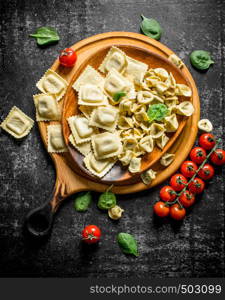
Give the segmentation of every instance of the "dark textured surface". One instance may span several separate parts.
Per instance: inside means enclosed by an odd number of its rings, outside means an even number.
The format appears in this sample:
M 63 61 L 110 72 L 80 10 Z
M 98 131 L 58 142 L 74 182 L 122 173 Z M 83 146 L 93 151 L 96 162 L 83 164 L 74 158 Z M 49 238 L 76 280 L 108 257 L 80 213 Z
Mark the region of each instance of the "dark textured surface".
M 223 179 L 224 171 L 218 173 L 182 224 L 178 225 L 170 221 L 160 222 L 153 217 L 152 204 L 158 199 L 159 187 L 142 193 L 118 197 L 118 202 L 125 210 L 124 217 L 116 223 L 107 218 L 107 215 L 99 211 L 94 203 L 88 212 L 83 214 L 74 211 L 72 198 L 67 200 L 57 214 L 51 236 L 48 240 L 38 244 L 26 239 L 22 233 L 23 218 L 29 210 L 39 205 L 49 197 L 54 183 L 54 171 L 52 163 L 42 144 L 36 123 L 31 134 L 20 143 L 1 131 L 0 135 L 1 143 L 0 180 L 1 184 L 0 203 L 0 276 L 46 276 L 63 277 L 67 276 L 82 277 L 128 277 L 133 276 L 144 277 L 224 277 L 224 184 Z M 1 94 L 0 115 L 2 120 L 14 104 L 34 119 L 35 113 L 32 96 L 36 92 L 35 83 L 49 67 L 58 55 L 59 50 L 84 38 L 98 33 L 112 31 L 139 31 L 140 14 L 156 18 L 161 24 L 164 30 L 161 42 L 176 52 L 190 68 L 198 87 L 201 99 L 201 116 L 212 120 L 215 128 L 214 133 L 221 138 L 224 131 L 224 49 L 224 1 L 202 0 L 191 1 L 183 0 L 145 0 L 106 0 L 64 1 L 52 0 L 40 1 L 1 1 L 1 50 L 1 79 L 0 88 Z M 37 47 L 35 40 L 28 37 L 38 27 L 47 25 L 57 28 L 61 38 L 59 43 L 44 49 Z M 199 73 L 190 67 L 188 56 L 191 50 L 203 49 L 211 51 L 216 63 L 207 73 Z M 115 235 L 121 231 L 130 232 L 138 239 L 140 254 L 139 258 L 127 257 L 121 253 L 115 241 Z M 101 226 L 103 238 L 99 246 L 90 251 L 80 243 L 80 233 L 84 225 L 92 223 Z

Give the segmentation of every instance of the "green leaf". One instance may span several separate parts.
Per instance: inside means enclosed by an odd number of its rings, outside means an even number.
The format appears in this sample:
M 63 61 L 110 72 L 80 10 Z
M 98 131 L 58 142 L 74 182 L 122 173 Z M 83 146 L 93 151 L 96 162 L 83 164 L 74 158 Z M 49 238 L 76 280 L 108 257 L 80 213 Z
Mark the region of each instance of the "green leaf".
M 147 36 L 148 36 L 156 40 L 159 40 L 161 36 L 162 32 L 162 29 L 160 25 L 155 19 L 151 18 L 147 18 L 142 15 L 141 14 L 142 19 L 143 19 L 140 26 L 141 27 L 141 31 Z
M 150 123 L 151 122 L 155 120 L 157 121 L 161 121 L 167 115 L 169 111 L 166 105 L 164 104 L 152 104 L 154 105 L 150 105 L 148 109 L 147 114 L 149 118 Z
M 36 33 L 32 34 L 30 34 L 30 37 L 32 37 L 36 38 L 37 42 L 38 45 L 43 46 L 51 44 L 56 42 L 60 40 L 60 38 L 56 30 L 50 27 L 41 27 L 36 30 Z
M 99 209 L 106 210 L 107 210 L 115 206 L 116 204 L 116 197 L 114 193 L 107 191 L 103 193 L 102 193 L 99 198 L 98 203 L 97 205 Z
M 92 201 L 92 197 L 90 192 L 81 192 L 83 193 L 79 193 L 77 197 L 75 198 L 74 205 L 75 210 L 79 212 L 83 212 L 87 211 L 87 210 L 89 207 Z
M 209 52 L 202 50 L 196 50 L 191 53 L 190 58 L 191 63 L 196 69 L 201 70 L 207 70 L 210 66 L 210 65 L 214 63 L 214 62 L 211 58 L 211 54 Z
M 132 254 L 136 256 L 136 257 L 139 256 L 137 245 L 137 243 L 135 239 L 131 234 L 125 233 L 119 233 L 117 236 L 117 241 L 122 251 L 126 254 Z
M 126 96 L 126 93 L 124 92 L 118 92 L 113 95 L 113 100 L 117 102 L 121 99 L 119 98 Z

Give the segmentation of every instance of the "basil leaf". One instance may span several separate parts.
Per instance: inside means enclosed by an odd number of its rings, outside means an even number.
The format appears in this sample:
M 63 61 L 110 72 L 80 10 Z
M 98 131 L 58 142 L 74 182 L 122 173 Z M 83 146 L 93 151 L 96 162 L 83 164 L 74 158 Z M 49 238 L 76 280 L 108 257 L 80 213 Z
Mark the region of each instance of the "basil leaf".
M 98 203 L 97 205 L 99 209 L 106 210 L 107 210 L 115 206 L 116 204 L 116 197 L 114 193 L 110 192 L 107 191 L 107 192 L 102 193 L 99 198 Z
M 135 239 L 131 234 L 125 233 L 119 233 L 117 236 L 117 241 L 122 251 L 126 254 L 132 254 L 136 256 L 136 257 L 139 256 L 137 245 L 137 243 Z
M 152 104 L 154 105 L 150 105 L 148 109 L 147 114 L 149 118 L 149 121 L 152 122 L 154 120 L 160 121 L 167 115 L 169 110 L 165 104 Z
M 141 23 L 141 30 L 145 35 L 150 37 L 156 40 L 159 40 L 161 36 L 162 32 L 162 29 L 160 25 L 156 20 L 151 18 L 147 18 L 142 15 L 141 14 L 142 19 L 143 19 Z
M 51 44 L 56 42 L 60 40 L 60 38 L 56 30 L 50 27 L 41 27 L 36 30 L 36 33 L 32 34 L 30 34 L 30 37 L 32 37 L 36 38 L 37 42 L 38 45 L 43 46 Z
M 124 92 L 118 92 L 113 95 L 113 100 L 117 102 L 121 99 L 119 98 L 126 96 L 126 93 Z
M 209 65 L 214 64 L 214 62 L 211 58 L 211 56 L 209 52 L 202 50 L 196 50 L 191 53 L 190 58 L 191 64 L 197 69 L 202 70 L 206 70 L 211 66 Z
M 91 193 L 89 192 L 81 192 L 83 193 L 79 193 L 77 197 L 75 199 L 74 203 L 74 207 L 76 211 L 81 212 L 87 211 L 87 210 L 91 203 L 92 199 Z

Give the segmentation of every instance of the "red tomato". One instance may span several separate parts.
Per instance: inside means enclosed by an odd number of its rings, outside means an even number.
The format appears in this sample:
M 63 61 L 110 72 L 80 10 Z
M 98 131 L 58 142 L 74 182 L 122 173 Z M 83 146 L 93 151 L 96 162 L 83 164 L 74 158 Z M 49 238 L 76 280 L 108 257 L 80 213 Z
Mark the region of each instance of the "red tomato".
M 190 207 L 195 202 L 195 198 L 194 194 L 193 194 L 189 191 L 187 190 L 181 194 L 179 198 L 180 203 L 185 207 Z
M 176 193 L 172 187 L 170 186 L 164 186 L 160 191 L 160 197 L 163 201 L 167 202 L 169 201 L 173 201 L 176 197 Z
M 74 66 L 75 62 L 76 62 L 77 58 L 76 52 L 71 48 L 65 48 L 65 49 L 61 51 L 59 58 L 60 64 L 66 67 L 70 67 Z
M 88 225 L 83 229 L 82 234 L 83 241 L 88 244 L 93 244 L 99 241 L 101 236 L 101 231 L 98 226 L 92 225 Z
M 172 176 L 170 180 L 170 184 L 175 191 L 180 191 L 184 188 L 187 183 L 187 179 L 181 174 L 176 174 Z
M 205 133 L 201 135 L 199 139 L 199 145 L 206 150 L 210 150 L 211 149 L 215 146 L 216 142 L 214 135 L 209 133 Z
M 201 164 L 206 158 L 206 152 L 203 148 L 199 147 L 196 147 L 192 149 L 190 153 L 190 157 L 192 161 L 193 161 L 197 164 Z
M 205 164 L 200 170 L 198 173 L 198 176 L 204 180 L 208 180 L 212 178 L 213 177 L 215 172 L 213 167 L 209 164 Z
M 170 211 L 169 207 L 164 203 L 166 202 L 159 201 L 157 202 L 156 202 L 153 208 L 154 209 L 154 213 L 158 216 L 160 217 L 164 217 L 168 216 Z
M 178 204 L 175 204 L 171 206 L 170 209 L 170 215 L 173 219 L 177 220 L 181 220 L 185 217 L 186 213 L 186 210 Z
M 217 149 L 211 154 L 210 158 L 213 164 L 218 165 L 224 165 L 225 163 L 225 151 L 222 149 Z
M 198 194 L 202 193 L 205 187 L 205 184 L 203 180 L 199 178 L 196 177 L 188 186 L 189 190 L 193 193 L 196 194 Z
M 181 172 L 185 177 L 189 178 L 193 176 L 197 170 L 198 168 L 196 164 L 192 161 L 184 161 L 181 166 Z

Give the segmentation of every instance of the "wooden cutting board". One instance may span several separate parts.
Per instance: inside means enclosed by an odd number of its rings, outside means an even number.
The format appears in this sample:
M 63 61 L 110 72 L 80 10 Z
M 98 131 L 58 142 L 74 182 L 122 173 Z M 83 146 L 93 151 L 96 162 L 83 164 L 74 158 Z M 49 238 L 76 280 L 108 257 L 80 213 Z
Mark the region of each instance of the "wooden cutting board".
M 112 192 L 119 194 L 123 194 L 132 193 L 148 189 L 161 183 L 174 173 L 179 167 L 182 162 L 188 155 L 195 141 L 198 129 L 197 124 L 200 114 L 200 105 L 198 92 L 192 76 L 185 65 L 180 72 L 177 68 L 176 75 L 180 80 L 179 82 L 188 84 L 191 88 L 193 93 L 192 100 L 195 110 L 194 114 L 183 122 L 177 135 L 167 148 L 170 153 L 175 153 L 175 158 L 172 164 L 166 168 L 163 167 L 157 162 L 150 167 L 157 171 L 156 179 L 148 186 L 144 185 L 138 177 L 130 178 L 127 173 L 119 177 L 117 181 L 109 180 L 102 182 L 92 177 L 79 168 L 79 164 L 76 165 L 77 157 L 73 157 L 71 147 L 69 152 L 61 154 L 50 153 L 55 165 L 56 173 L 56 182 L 52 197 L 49 201 L 40 207 L 30 212 L 27 217 L 27 222 L 30 232 L 35 235 L 45 235 L 50 230 L 52 221 L 52 216 L 64 199 L 70 195 L 80 191 L 91 190 L 100 192 L 105 191 L 109 183 L 113 181 L 114 185 Z M 58 73 L 70 83 L 73 82 L 77 75 L 84 66 L 84 62 L 95 53 L 103 53 L 113 45 L 118 45 L 123 48 L 124 47 L 128 49 L 137 48 L 144 52 L 150 52 L 159 57 L 159 63 L 158 67 L 164 67 L 160 64 L 166 61 L 166 68 L 175 68 L 164 59 L 174 53 L 161 43 L 141 34 L 126 32 L 109 32 L 90 37 L 77 43 L 71 47 L 77 52 L 78 58 L 75 66 L 71 69 L 60 66 L 58 58 L 50 68 Z M 47 150 L 47 126 L 50 124 L 57 124 L 57 122 L 38 122 L 39 128 L 42 139 Z M 68 130 L 65 119 L 67 115 L 66 111 L 63 111 L 64 118 L 62 121 L 65 140 L 68 142 Z M 44 229 L 38 230 L 36 226 L 42 216 L 42 222 L 45 218 L 46 224 Z M 68 99 L 62 99 L 59 104 L 63 110 L 63 107 L 67 109 Z M 70 84 L 66 96 L 71 92 L 71 84 Z

